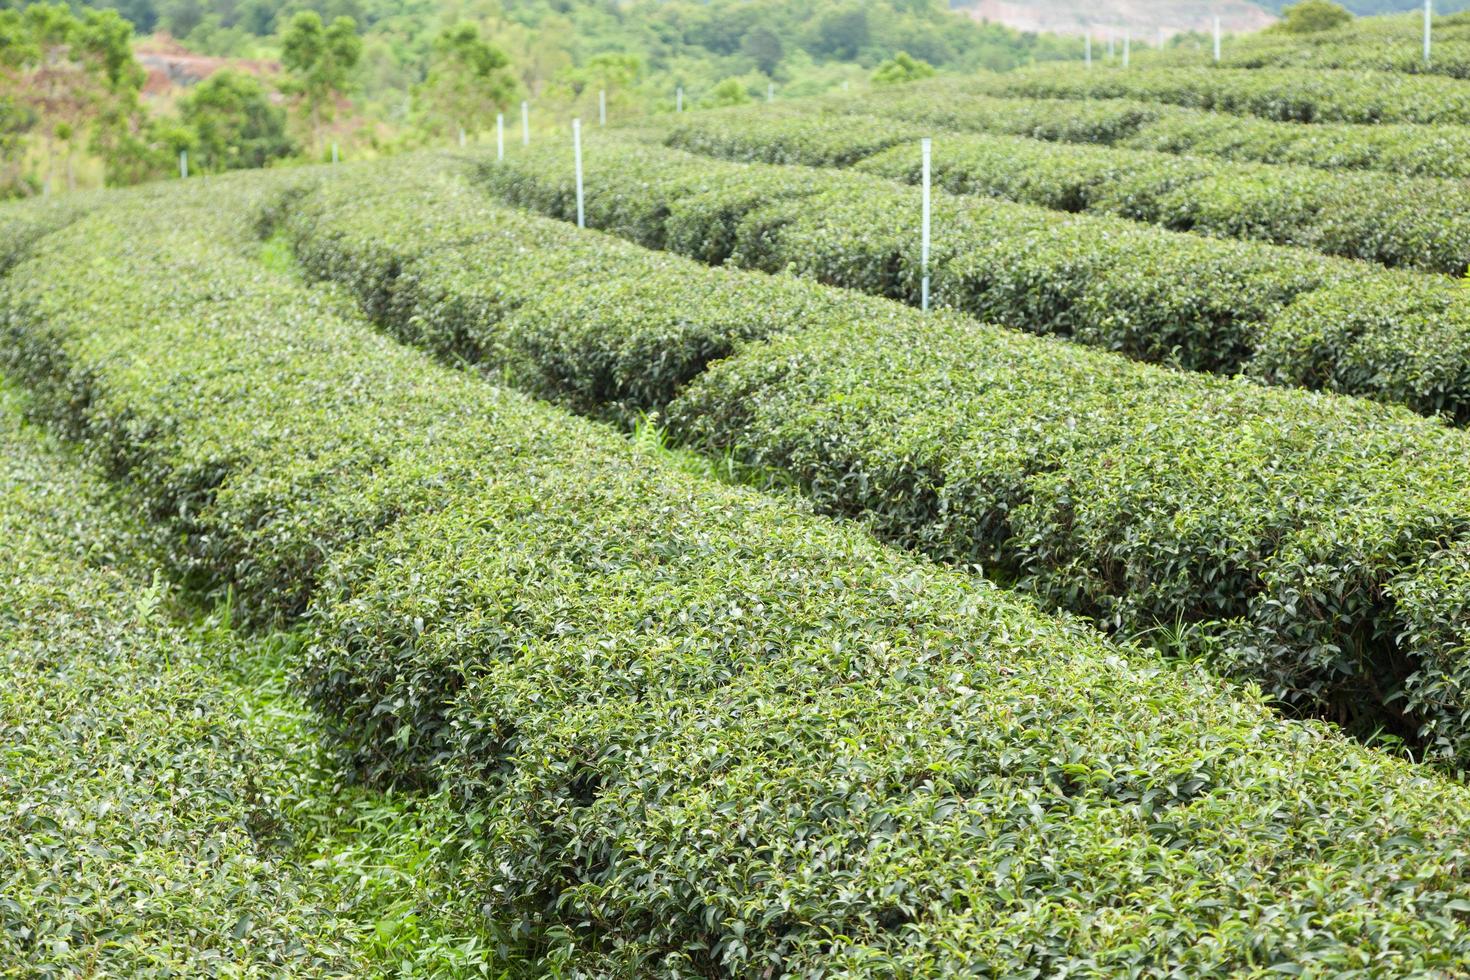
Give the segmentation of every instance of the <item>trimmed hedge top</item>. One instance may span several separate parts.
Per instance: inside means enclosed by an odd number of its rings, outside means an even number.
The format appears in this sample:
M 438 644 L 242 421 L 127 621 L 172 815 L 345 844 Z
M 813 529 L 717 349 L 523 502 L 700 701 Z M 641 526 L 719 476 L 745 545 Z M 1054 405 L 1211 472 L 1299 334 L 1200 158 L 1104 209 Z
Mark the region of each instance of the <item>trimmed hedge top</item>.
M 1120 97 L 1173 104 L 1191 108 L 1291 122 L 1470 124 L 1470 87 L 1457 78 L 1359 70 L 1297 70 L 1288 68 L 1236 69 L 1202 67 L 1104 68 L 1089 70 L 1080 65 L 1051 65 L 966 81 L 968 88 L 989 94 L 1035 98 L 1107 99 Z
M 785 501 L 694 479 L 606 431 L 394 349 L 287 279 L 240 258 L 225 223 L 247 215 L 181 191 L 171 202 L 133 197 L 48 239 L 16 272 L 4 306 L 42 397 L 133 473 L 158 510 L 189 541 L 213 536 L 261 567 L 295 561 L 291 540 L 263 532 L 258 513 L 289 514 L 322 555 L 307 677 L 369 774 L 449 784 L 465 806 L 465 839 L 486 855 L 484 877 L 465 878 L 495 914 L 515 910 L 572 970 L 621 974 L 764 973 L 1264 973 L 1276 966 L 1402 974 L 1463 968 L 1470 960 L 1465 789 L 1351 744 L 1319 725 L 1286 724 L 1201 671 L 1103 640 L 983 583 L 879 547 L 859 530 L 800 515 Z M 137 320 L 135 300 L 180 279 L 185 255 L 210 264 L 213 285 Z M 391 519 L 341 534 L 344 513 L 385 516 L 371 501 L 403 493 L 408 468 L 420 479 Z M 174 476 L 179 459 L 212 462 L 211 491 L 195 497 Z M 439 443 L 466 429 L 478 447 L 471 469 Z M 57 287 L 42 318 L 25 289 L 49 274 Z M 226 512 L 237 486 L 251 486 L 257 513 Z M 112 294 L 126 318 L 89 302 L 100 291 Z M 158 261 L 113 267 L 138 250 Z
M 1031 206 L 940 193 L 934 198 L 933 296 L 938 304 L 1022 329 L 1057 334 L 1143 359 L 1220 372 L 1246 371 L 1276 383 L 1311 385 L 1403 403 L 1418 411 L 1470 421 L 1470 331 L 1461 283 L 1447 277 L 1409 274 L 1277 246 L 1217 240 L 1155 229 L 1108 216 L 1066 215 Z M 861 174 L 719 161 L 668 149 L 600 140 L 586 148 L 587 223 L 654 248 L 770 272 L 784 271 L 917 304 L 920 296 L 919 191 Z M 569 150 L 543 145 L 482 166 L 483 180 L 503 200 L 565 219 L 576 213 Z M 1393 306 L 1345 330 L 1339 317 L 1343 293 L 1356 288 L 1396 296 Z
M 504 210 L 470 243 L 433 232 L 462 211 L 463 177 L 400 163 L 343 171 L 303 198 L 287 225 L 319 275 L 355 269 L 339 279 L 409 342 L 504 373 L 515 383 L 588 412 L 619 417 L 664 407 L 688 383 L 669 411 L 679 436 L 800 483 L 826 512 L 863 517 L 885 537 L 953 562 L 977 563 L 1040 594 L 1052 606 L 1078 611 L 1131 633 L 1191 623 L 1216 662 L 1258 680 L 1275 696 L 1336 713 L 1346 723 L 1423 735 L 1437 755 L 1461 756 L 1468 750 L 1457 687 L 1468 669 L 1458 652 L 1466 627 L 1457 571 L 1441 567 L 1423 583 L 1442 597 L 1406 613 L 1395 601 L 1400 591 L 1420 589 L 1417 568 L 1470 531 L 1470 506 L 1458 475 L 1470 461 L 1464 436 L 1422 419 L 1358 402 L 1149 369 L 1108 355 L 945 317 L 926 318 L 896 305 L 791 279 L 700 267 L 593 233 Z M 363 195 L 358 205 L 337 206 L 346 194 Z M 729 358 L 701 375 L 713 356 Z
M 939 133 L 934 142 L 932 171 L 936 186 L 952 193 L 984 195 L 1066 211 L 1099 212 L 1212 236 L 1262 240 L 1396 266 L 1462 275 L 1470 259 L 1470 196 L 1459 181 L 1408 180 L 1400 175 L 1326 173 L 1312 168 L 1225 163 L 1141 150 L 1059 145 L 1011 136 Z M 921 165 L 915 145 L 923 132 L 911 124 L 888 127 L 877 117 L 807 115 L 776 117 L 744 108 L 692 115 L 669 126 L 662 139 L 666 145 L 724 159 L 761 162 L 844 166 L 913 184 L 921 182 Z
M 0 660 L 5 679 L 0 699 L 0 972 L 17 975 L 197 976 L 359 974 L 363 969 L 339 895 L 318 875 L 287 859 L 281 839 L 296 815 L 284 812 L 303 773 L 296 733 L 279 717 L 258 717 L 250 695 L 220 673 L 236 650 L 225 639 L 175 624 L 169 588 L 148 574 L 131 538 L 137 533 L 92 475 L 20 417 L 21 399 L 0 381 Z

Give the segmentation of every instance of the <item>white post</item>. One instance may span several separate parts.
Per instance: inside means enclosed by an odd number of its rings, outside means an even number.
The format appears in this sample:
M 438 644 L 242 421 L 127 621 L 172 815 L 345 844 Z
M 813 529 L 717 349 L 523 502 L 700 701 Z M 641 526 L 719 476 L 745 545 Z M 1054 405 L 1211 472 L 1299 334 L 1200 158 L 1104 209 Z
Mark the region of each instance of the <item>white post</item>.
M 1215 63 L 1221 61 L 1221 23 L 1220 19 L 1217 15 L 1214 19 L 1213 44 L 1213 54 Z
M 1165 33 L 1163 27 L 1157 27 L 1157 41 L 1156 46 L 1158 50 L 1162 51 L 1165 43 Z
M 503 113 L 498 113 L 496 119 L 496 130 L 497 160 L 504 160 L 504 118 Z
M 1084 37 L 1084 58 L 1086 67 L 1091 69 L 1092 63 L 1092 55 L 1091 46 L 1090 27 Z
M 1130 32 L 1125 31 L 1123 41 L 1122 64 L 1125 69 L 1129 66 L 1130 58 Z
M 849 91 L 850 87 L 850 80 L 844 80 L 842 84 L 842 89 L 844 92 Z
M 1107 31 L 1106 42 L 1106 56 L 1107 60 L 1111 61 L 1115 54 L 1115 49 L 1114 36 L 1111 28 Z
M 463 148 L 466 144 L 466 132 L 462 126 L 458 128 L 458 136 L 459 146 Z
M 605 88 L 599 90 L 599 125 L 605 126 L 607 121 L 607 115 L 606 92 Z
M 529 120 L 529 107 L 527 101 L 523 101 L 521 107 L 523 140 L 523 145 L 528 146 L 530 141 Z
M 181 150 L 179 157 L 179 167 L 181 180 L 188 178 L 188 171 L 187 150 Z
M 774 96 L 774 83 L 768 80 L 766 100 L 769 103 L 773 102 Z
M 927 313 L 929 306 L 929 291 L 930 287 L 929 262 L 931 231 L 931 138 L 923 138 L 921 142 L 922 162 L 922 220 L 921 243 L 921 309 Z
M 682 86 L 676 88 L 676 112 L 682 112 L 683 108 L 683 99 L 684 99 Z
M 1423 41 L 1424 59 L 1426 65 L 1429 64 L 1431 56 L 1431 34 L 1432 0 L 1425 0 L 1424 7 Z
M 574 148 L 575 177 L 576 191 L 577 223 L 579 228 L 585 228 L 583 176 L 580 119 L 576 117 L 572 124 Z

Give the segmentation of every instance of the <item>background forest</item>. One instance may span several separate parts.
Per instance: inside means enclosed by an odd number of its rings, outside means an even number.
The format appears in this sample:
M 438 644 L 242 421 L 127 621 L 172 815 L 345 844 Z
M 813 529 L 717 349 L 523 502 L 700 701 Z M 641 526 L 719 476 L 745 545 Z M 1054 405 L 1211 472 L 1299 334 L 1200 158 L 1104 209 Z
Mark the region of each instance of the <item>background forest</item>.
M 185 152 L 192 171 L 209 172 L 288 159 L 326 159 L 334 151 L 362 156 L 486 133 L 498 112 L 516 112 L 521 99 L 533 102 L 533 129 L 559 124 L 574 115 L 595 116 L 602 91 L 612 118 L 672 110 L 679 88 L 690 106 L 739 104 L 777 91 L 784 97 L 819 93 L 836 87 L 900 81 L 938 71 L 1004 70 L 1039 61 L 1081 56 L 1080 40 L 1024 32 L 963 17 L 937 0 L 784 0 L 689 2 L 564 0 L 119 0 L 106 6 L 0 5 L 0 192 L 13 197 L 66 187 L 127 183 L 171 173 Z

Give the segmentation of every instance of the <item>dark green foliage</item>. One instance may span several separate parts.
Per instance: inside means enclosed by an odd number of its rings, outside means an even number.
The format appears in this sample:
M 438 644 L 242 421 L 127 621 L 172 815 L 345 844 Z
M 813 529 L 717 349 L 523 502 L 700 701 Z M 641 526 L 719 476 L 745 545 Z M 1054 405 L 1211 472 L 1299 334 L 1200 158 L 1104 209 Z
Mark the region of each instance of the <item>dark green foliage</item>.
M 1298 0 L 1282 10 L 1283 17 L 1279 25 L 1275 25 L 1276 29 L 1289 34 L 1306 34 L 1327 31 L 1352 21 L 1352 14 L 1340 5 L 1328 0 Z
M 1339 310 L 1331 292 L 1318 310 L 1312 296 L 1327 287 L 1391 288 L 1405 275 L 1300 249 L 1211 239 L 1155 229 L 1108 216 L 1060 215 L 1042 208 L 938 193 L 934 202 L 933 290 L 936 301 L 980 318 L 1036 332 L 1059 334 L 1135 357 L 1219 372 L 1252 371 L 1257 350 L 1273 346 L 1272 332 L 1288 304 L 1299 357 L 1329 360 L 1340 347 L 1328 339 Z M 915 303 L 919 302 L 919 191 L 860 174 L 723 162 L 653 147 L 602 141 L 587 151 L 588 223 L 652 247 L 765 271 L 789 270 L 820 281 Z M 1340 391 L 1405 402 L 1420 412 L 1443 412 L 1461 423 L 1470 417 L 1470 390 L 1462 386 L 1463 371 L 1445 371 L 1445 357 L 1464 349 L 1456 305 L 1428 303 L 1406 310 L 1414 317 L 1387 324 L 1383 341 L 1358 344 L 1353 358 L 1377 355 L 1382 370 L 1346 370 L 1331 384 Z M 482 170 L 488 186 L 507 201 L 567 219 L 574 214 L 569 155 L 562 147 L 535 148 Z M 1446 276 L 1418 276 L 1423 291 L 1451 297 L 1460 286 Z M 1435 337 L 1451 351 L 1388 341 L 1417 334 Z M 1309 382 L 1321 372 L 1295 377 L 1262 368 L 1262 376 Z
M 934 76 L 935 72 L 933 66 L 923 60 L 914 58 L 904 51 L 899 51 L 894 57 L 879 64 L 872 76 L 873 84 L 880 85 L 904 84 Z
M 286 115 L 283 109 L 272 105 L 265 86 L 252 76 L 226 69 L 214 74 L 194 88 L 180 102 L 180 118 L 192 132 L 191 165 L 201 172 L 263 167 L 274 161 L 293 155 L 297 148 L 286 132 Z
M 1059 142 L 1097 143 L 1262 163 L 1297 164 L 1332 170 L 1383 170 L 1400 176 L 1470 178 L 1470 131 L 1459 125 L 1303 123 L 1225 114 L 1121 97 L 1099 100 L 1001 98 L 979 92 L 993 83 L 950 78 L 918 83 L 911 87 L 846 96 L 832 95 L 802 110 L 883 117 L 890 127 L 923 125 L 931 129 L 1003 133 Z M 797 114 L 797 106 L 785 106 L 788 113 Z
M 413 166 L 400 161 L 347 168 L 294 201 L 281 222 L 300 262 L 312 275 L 347 285 L 367 311 L 401 338 L 445 357 L 480 363 L 536 394 L 567 402 L 581 412 L 627 420 L 664 405 L 709 362 L 729 355 L 743 342 L 781 330 L 850 317 L 857 300 L 799 280 L 716 270 L 502 207 L 466 180 L 464 162 L 430 157 Z
M 1470 90 L 1457 79 L 1374 71 L 1265 69 L 1251 70 L 1179 67 L 1088 71 L 1079 66 L 1048 66 L 1045 71 L 1025 71 L 973 81 L 973 86 L 990 94 L 1042 98 L 1132 98 L 1168 103 L 1192 108 L 1296 122 L 1401 123 L 1470 123 Z
M 441 367 L 373 336 L 299 284 L 237 259 L 251 191 L 281 185 L 235 183 L 231 209 L 181 187 L 129 197 L 52 237 L 13 273 L 8 328 L 48 407 L 74 421 L 98 452 L 125 465 L 167 526 L 192 541 L 214 536 L 261 567 L 297 563 L 289 521 L 320 549 L 307 679 L 370 775 L 446 785 L 465 811 L 464 842 L 483 858 L 460 885 L 549 944 L 561 971 L 598 975 L 1084 973 L 1457 972 L 1470 960 L 1463 827 L 1470 813 L 1464 789 L 1346 742 L 1323 726 L 1285 723 L 1215 678 L 1047 616 L 993 587 L 876 545 L 861 531 L 802 515 L 780 499 L 698 481 L 604 430 Z M 212 491 L 191 496 L 179 475 L 207 465 Z M 402 504 L 388 520 L 366 521 L 390 495 Z M 32 296 L 46 268 L 62 288 Z M 210 282 L 179 289 L 200 261 Z
M 228 627 L 229 609 L 197 620 L 155 564 L 130 506 L 66 450 L 19 420 L 23 399 L 0 381 L 0 658 L 7 682 L 0 692 L 0 968 L 4 976 L 269 976 L 462 975 L 497 965 L 477 903 L 463 894 L 446 839 L 456 820 L 442 798 L 411 800 L 344 786 L 326 763 L 311 714 L 287 688 L 284 662 L 300 653 L 291 636 L 246 637 Z
M 0 702 L 0 972 L 38 976 L 106 972 L 130 976 L 209 975 L 225 970 L 347 973 L 366 966 L 352 950 L 348 921 L 335 915 L 326 880 L 291 864 L 282 838 L 293 819 L 281 810 L 308 769 L 296 731 L 276 719 L 252 716 L 248 693 L 220 677 L 220 668 L 248 651 L 225 636 L 181 628 L 171 620 L 172 600 L 165 583 L 138 579 L 127 523 L 112 505 L 102 485 L 20 419 L 15 392 L 0 382 L 0 660 L 6 679 Z
M 63 197 L 51 197 L 7 204 L 0 212 L 0 274 L 6 272 L 10 266 L 21 259 L 38 239 L 76 219 L 99 200 L 99 196 L 92 194 L 76 194 Z
M 1470 353 L 1470 298 L 1463 282 L 1427 284 L 1421 277 L 1405 275 L 1364 282 L 1347 282 L 1311 294 L 1285 308 L 1263 339 L 1250 366 L 1251 373 L 1275 384 L 1293 384 L 1333 391 L 1361 391 L 1371 386 L 1387 398 L 1423 409 L 1459 415 L 1463 411 L 1443 398 L 1446 392 L 1464 389 Z
M 1459 182 L 1416 180 L 1372 174 L 1334 174 L 1312 169 L 1222 163 L 1119 148 L 1070 147 L 1006 136 L 965 135 L 928 131 L 935 138 L 933 166 L 935 185 L 953 193 L 978 194 L 1069 211 L 1096 211 L 1208 235 L 1263 240 L 1387 264 L 1461 275 L 1470 261 L 1470 196 Z M 877 117 L 798 115 L 776 116 L 748 110 L 719 114 L 701 114 L 673 125 L 664 138 L 666 145 L 728 159 L 815 165 L 854 165 L 862 171 L 918 184 L 921 170 L 915 125 L 892 125 Z
M 1310 70 L 1331 69 L 1364 69 L 1419 74 L 1446 75 L 1460 79 L 1470 77 L 1470 21 L 1463 13 L 1452 16 L 1438 16 L 1464 4 L 1459 0 L 1439 1 L 1434 6 L 1432 57 L 1426 63 L 1422 47 L 1423 19 L 1421 9 L 1405 15 L 1352 20 L 1334 28 L 1305 34 L 1269 31 L 1236 39 L 1226 47 L 1221 65 L 1240 68 L 1285 67 Z
M 1415 565 L 1470 529 L 1457 475 L 1470 448 L 1462 435 L 1426 421 L 1359 403 L 1160 372 L 1099 354 L 791 281 L 696 267 L 570 228 L 475 204 L 447 165 L 428 161 L 405 182 L 403 163 L 348 171 L 305 194 L 287 220 L 309 269 L 347 284 L 400 337 L 508 374 L 515 383 L 600 415 L 663 408 L 685 382 L 694 383 L 669 409 L 676 434 L 755 468 L 793 478 L 827 512 L 862 517 L 884 537 L 958 564 L 978 563 L 1064 607 L 1137 634 L 1163 624 L 1191 623 L 1215 660 L 1260 681 L 1275 695 L 1367 728 L 1382 724 L 1424 735 L 1437 752 L 1461 753 L 1457 704 L 1437 707 L 1416 692 L 1470 668 L 1439 656 L 1459 643 L 1400 644 L 1398 635 L 1412 627 L 1393 603 L 1393 588 L 1412 586 Z M 1455 634 L 1466 613 L 1449 592 L 1437 612 L 1440 634 Z M 784 335 L 774 346 L 748 346 L 755 338 Z M 1338 524 L 1356 528 L 1348 540 L 1334 537 Z M 701 376 L 707 360 L 734 354 Z

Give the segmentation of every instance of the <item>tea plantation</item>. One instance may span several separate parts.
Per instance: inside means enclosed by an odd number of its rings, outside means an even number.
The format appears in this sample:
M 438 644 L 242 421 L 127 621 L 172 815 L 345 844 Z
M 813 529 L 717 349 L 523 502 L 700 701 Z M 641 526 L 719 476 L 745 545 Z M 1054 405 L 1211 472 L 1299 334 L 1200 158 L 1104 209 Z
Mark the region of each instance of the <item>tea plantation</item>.
M 1463 159 L 1470 81 L 1347 57 L 1379 36 L 1367 27 L 1292 59 L 1269 36 L 1216 67 L 1176 52 L 1121 65 L 1066 66 L 584 128 L 581 201 L 570 138 L 186 180 L 0 207 L 0 653 L 0 976 L 1132 977 L 1449 977 L 1470 973 L 1470 324 Z M 933 138 L 932 253 L 920 247 L 920 137 Z

